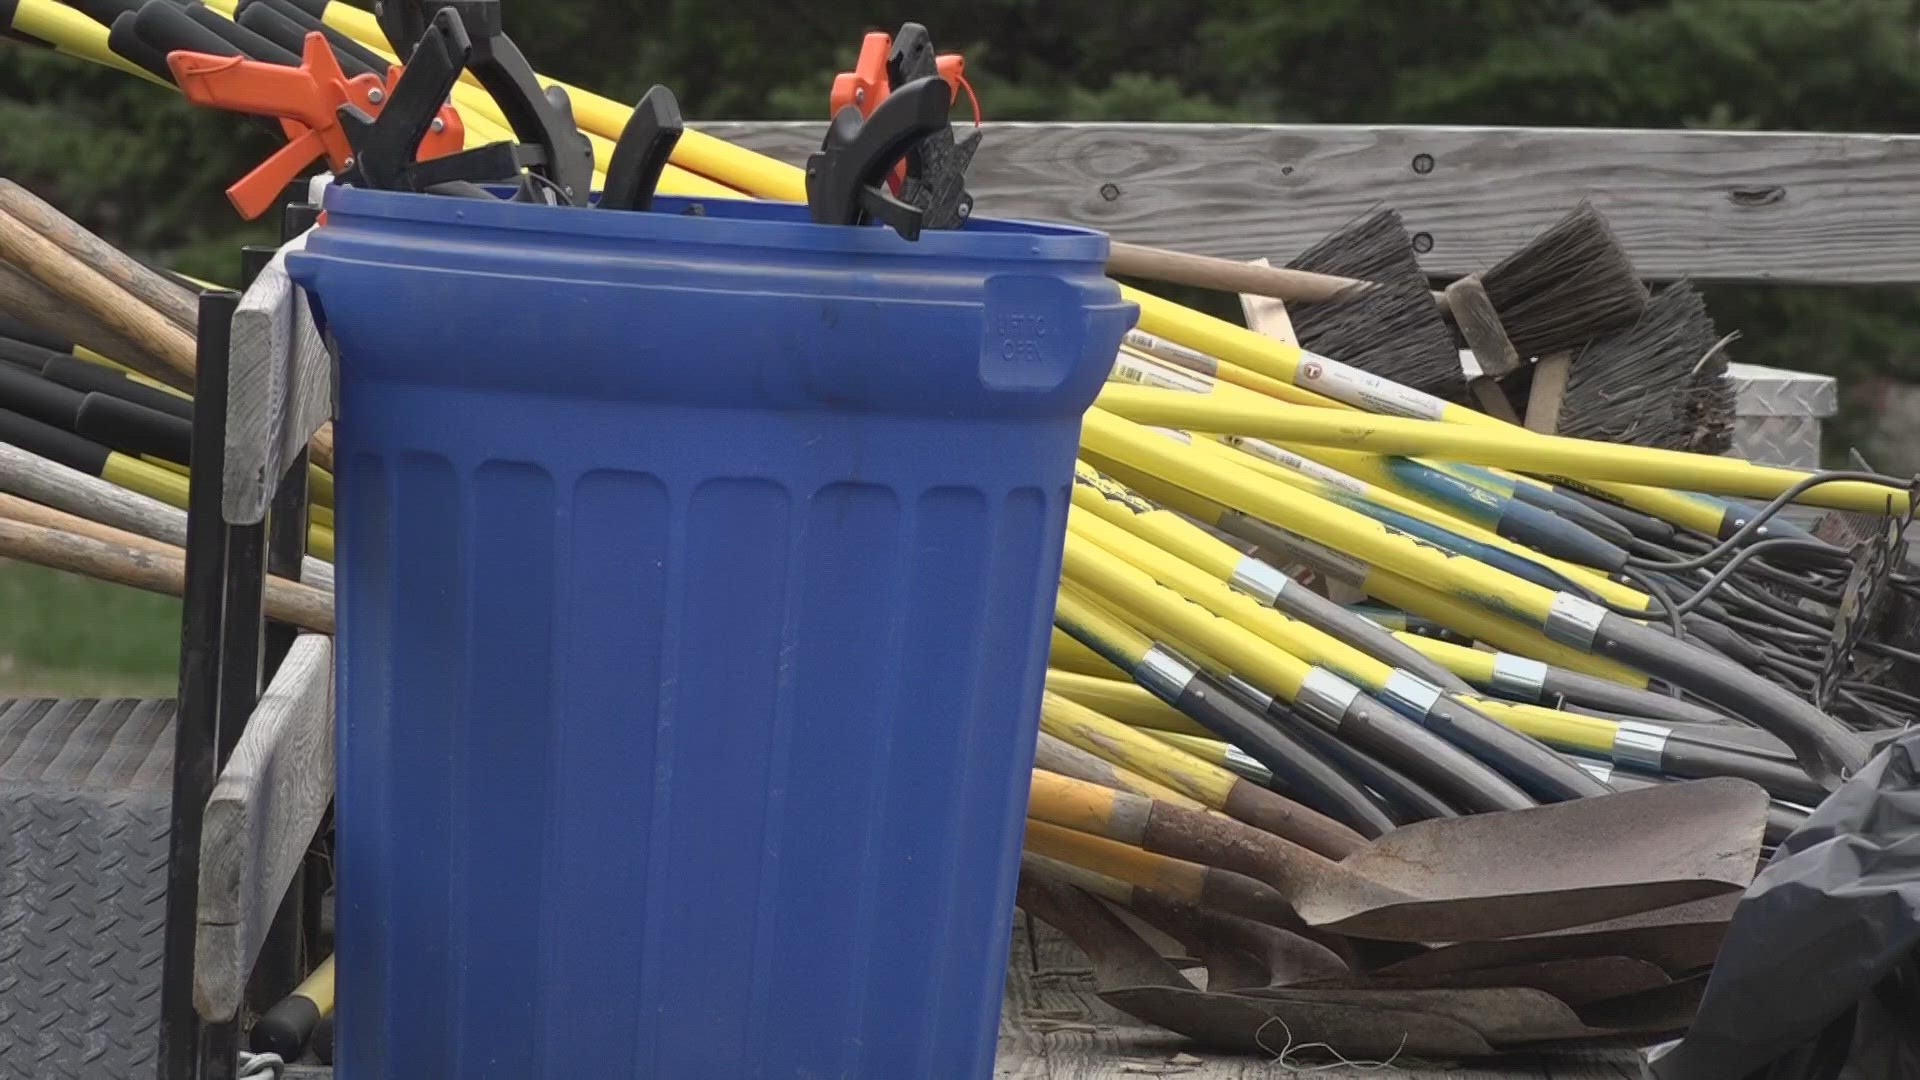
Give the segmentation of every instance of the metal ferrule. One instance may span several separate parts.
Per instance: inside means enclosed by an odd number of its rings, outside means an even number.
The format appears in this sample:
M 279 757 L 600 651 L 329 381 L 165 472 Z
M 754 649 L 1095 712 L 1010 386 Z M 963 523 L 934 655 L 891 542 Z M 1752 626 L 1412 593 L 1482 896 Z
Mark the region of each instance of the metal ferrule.
M 1343 721 L 1348 710 L 1360 694 L 1358 688 L 1324 668 L 1314 667 L 1308 672 L 1293 704 L 1297 710 L 1326 724 L 1336 730 Z
M 1256 556 L 1248 555 L 1243 557 L 1235 567 L 1229 583 L 1234 588 L 1252 597 L 1264 605 L 1272 606 L 1291 581 L 1283 572 Z
M 1273 775 L 1271 769 L 1235 746 L 1227 744 L 1224 757 L 1225 766 L 1236 773 L 1263 786 L 1271 782 Z
M 1229 675 L 1225 681 L 1229 688 L 1236 694 L 1242 696 L 1256 708 L 1263 711 L 1271 710 L 1275 701 L 1272 697 L 1239 676 Z
M 1396 668 L 1376 696 L 1395 710 L 1414 719 L 1424 721 L 1442 696 L 1441 690 L 1417 676 Z
M 1137 682 L 1169 704 L 1176 703 L 1198 672 L 1190 663 L 1162 646 L 1154 645 L 1143 657 L 1132 673 Z
M 1603 784 L 1611 784 L 1614 769 L 1612 765 L 1583 758 L 1571 758 L 1575 765 Z
M 1602 621 L 1608 613 L 1605 607 L 1569 593 L 1557 593 L 1542 630 L 1549 639 L 1585 652 L 1590 651 L 1595 641 Z
M 1548 664 L 1529 658 L 1503 652 L 1495 654 L 1489 690 L 1496 695 L 1528 702 L 1539 702 L 1545 694 L 1545 685 L 1549 669 Z
M 1612 755 L 1616 764 L 1636 766 L 1658 774 L 1664 771 L 1663 762 L 1665 748 L 1671 732 L 1668 728 L 1636 721 L 1623 721 L 1618 724 L 1612 747 Z

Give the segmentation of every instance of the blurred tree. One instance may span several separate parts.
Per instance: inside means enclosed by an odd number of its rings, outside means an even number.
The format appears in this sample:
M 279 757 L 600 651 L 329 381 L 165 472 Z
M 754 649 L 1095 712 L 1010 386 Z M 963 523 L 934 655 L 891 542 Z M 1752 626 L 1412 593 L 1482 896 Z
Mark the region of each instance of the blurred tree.
M 821 117 L 831 75 L 850 66 L 863 31 L 913 18 L 931 27 L 941 48 L 962 50 L 990 118 L 1379 122 L 1920 131 L 1920 53 L 1914 0 L 1249 0 L 965 0 L 854 4 L 838 0 L 771 0 L 731 5 L 669 0 L 643 8 L 612 0 L 509 4 L 508 27 L 542 70 L 618 98 L 633 99 L 654 81 L 670 84 L 695 118 Z M 269 149 L 264 136 L 243 120 L 192 111 L 153 85 L 29 48 L 9 48 L 0 73 L 1 171 L 28 184 L 91 226 L 137 251 L 201 276 L 231 279 L 234 245 L 266 233 L 241 227 L 218 192 Z M 1714 289 L 1709 297 L 1721 325 L 1742 330 L 1741 360 L 1828 371 L 1863 383 L 1867 374 L 1920 379 L 1920 297 L 1910 290 L 1747 289 Z

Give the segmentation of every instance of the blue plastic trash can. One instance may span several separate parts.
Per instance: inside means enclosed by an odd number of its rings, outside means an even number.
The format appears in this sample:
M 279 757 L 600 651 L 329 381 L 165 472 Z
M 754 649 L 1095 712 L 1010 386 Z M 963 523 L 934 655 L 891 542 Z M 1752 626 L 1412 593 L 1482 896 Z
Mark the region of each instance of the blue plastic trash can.
M 1074 228 L 980 220 L 909 243 L 886 229 L 815 226 L 788 204 L 662 199 L 642 214 L 331 188 L 324 223 L 288 267 L 315 299 L 339 352 L 338 1068 L 341 1079 L 603 1077 L 982 1079 L 990 1074 L 1051 612 L 1079 425 L 1135 312 L 1103 274 L 1106 237 Z

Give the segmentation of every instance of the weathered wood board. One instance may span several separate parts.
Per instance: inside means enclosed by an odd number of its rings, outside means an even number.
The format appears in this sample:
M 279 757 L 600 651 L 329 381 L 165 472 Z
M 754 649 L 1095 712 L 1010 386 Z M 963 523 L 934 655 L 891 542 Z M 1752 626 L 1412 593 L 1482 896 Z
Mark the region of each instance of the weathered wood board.
M 328 635 L 300 634 L 260 701 L 208 801 L 202 835 L 200 884 L 196 912 L 194 1005 L 204 1018 L 222 1020 L 234 1016 L 268 930 L 332 797 L 334 782 L 333 640 Z
M 1391 206 L 1403 214 L 1431 273 L 1447 277 L 1486 269 L 1586 197 L 1607 214 L 1643 275 L 1650 278 L 1855 284 L 1920 282 L 1920 136 L 1751 132 L 1321 125 L 1227 125 L 990 123 L 972 174 L 981 214 L 1081 223 L 1133 242 L 1243 260 L 1296 252 L 1378 206 Z M 696 125 L 706 132 L 798 165 L 820 143 L 822 123 L 715 123 Z

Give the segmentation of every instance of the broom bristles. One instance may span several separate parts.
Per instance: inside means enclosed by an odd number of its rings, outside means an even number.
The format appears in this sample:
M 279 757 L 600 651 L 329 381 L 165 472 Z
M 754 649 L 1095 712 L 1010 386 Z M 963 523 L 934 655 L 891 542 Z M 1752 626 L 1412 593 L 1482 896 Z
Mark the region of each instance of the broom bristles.
M 1288 312 L 1300 345 L 1382 377 L 1445 397 L 1465 391 L 1456 346 L 1415 257 L 1412 242 L 1398 213 L 1388 208 L 1321 241 L 1287 265 L 1293 268 L 1354 278 L 1375 285 L 1357 287 L 1320 303 L 1289 305 Z
M 1648 293 L 1602 214 L 1586 201 L 1525 246 L 1482 275 L 1482 282 L 1510 340 L 1521 357 L 1537 357 L 1581 346 L 1602 333 L 1633 325 L 1648 304 Z
M 1733 411 L 1732 387 L 1727 375 L 1727 356 L 1700 293 L 1683 280 L 1664 289 L 1647 304 L 1640 319 L 1628 327 L 1594 340 L 1571 362 L 1560 423 L 1560 434 L 1619 443 L 1719 453 L 1730 443 Z

